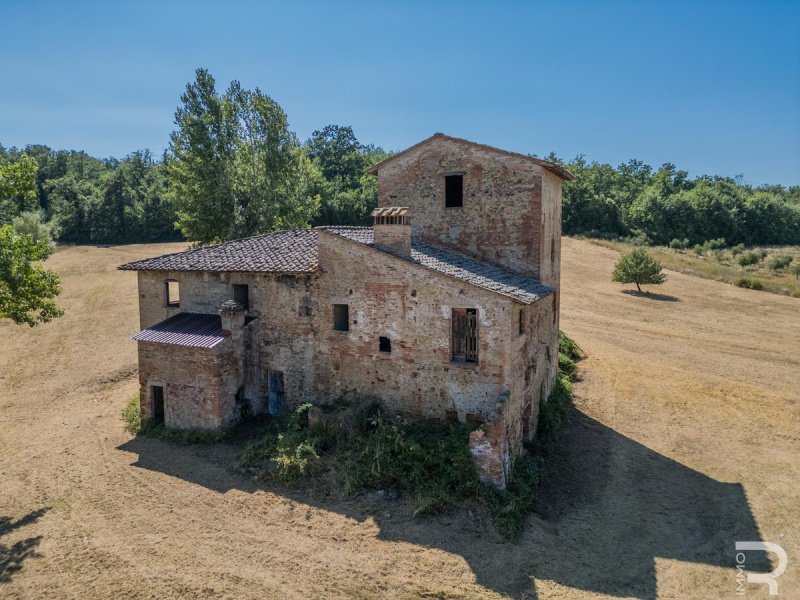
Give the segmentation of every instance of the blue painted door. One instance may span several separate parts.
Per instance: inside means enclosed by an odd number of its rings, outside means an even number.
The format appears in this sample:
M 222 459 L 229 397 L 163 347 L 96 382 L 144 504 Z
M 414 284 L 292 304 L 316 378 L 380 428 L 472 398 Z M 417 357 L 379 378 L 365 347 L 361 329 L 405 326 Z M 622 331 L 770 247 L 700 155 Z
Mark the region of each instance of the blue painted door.
M 283 372 L 277 371 L 269 371 L 267 383 L 268 407 L 269 414 L 279 416 L 283 414 L 284 410 L 284 381 Z

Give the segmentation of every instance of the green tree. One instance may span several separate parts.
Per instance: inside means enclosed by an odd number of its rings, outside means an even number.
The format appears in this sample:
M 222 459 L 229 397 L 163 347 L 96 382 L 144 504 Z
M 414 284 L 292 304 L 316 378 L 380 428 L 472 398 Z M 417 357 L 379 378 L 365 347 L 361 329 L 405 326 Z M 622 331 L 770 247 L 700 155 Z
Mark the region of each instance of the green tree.
M 257 88 L 253 91 L 244 90 L 235 80 L 223 95 L 217 94 L 213 77 L 205 69 L 197 69 L 195 81 L 187 86 L 175 118 L 177 129 L 172 135 L 167 166 L 177 205 L 177 226 L 188 239 L 203 244 L 243 237 L 287 227 L 304 227 L 317 211 L 320 198 L 313 191 L 313 167 L 288 127 L 287 115 L 276 102 Z
M 661 284 L 666 280 L 666 276 L 662 272 L 662 265 L 652 258 L 644 248 L 637 247 L 632 249 L 621 257 L 616 264 L 612 276 L 612 281 L 623 283 L 635 283 L 638 291 L 641 292 L 641 284 Z
M 47 322 L 63 314 L 62 310 L 51 300 L 60 293 L 60 285 L 58 277 L 53 271 L 46 270 L 35 263 L 46 259 L 52 251 L 51 247 L 45 240 L 35 240 L 31 236 L 18 234 L 10 225 L 0 226 L 0 318 L 7 318 L 19 324 L 26 323 L 30 326 Z
M 38 209 L 37 189 L 36 185 L 37 163 L 35 159 L 23 153 L 13 162 L 6 164 L 0 164 L 0 224 L 7 224 L 16 216 L 23 212 Z
M 23 212 L 12 220 L 12 226 L 16 233 L 22 235 L 28 235 L 35 241 L 43 241 L 48 244 L 52 244 L 53 238 L 52 228 L 51 224 L 45 222 L 43 211 L 39 210 Z

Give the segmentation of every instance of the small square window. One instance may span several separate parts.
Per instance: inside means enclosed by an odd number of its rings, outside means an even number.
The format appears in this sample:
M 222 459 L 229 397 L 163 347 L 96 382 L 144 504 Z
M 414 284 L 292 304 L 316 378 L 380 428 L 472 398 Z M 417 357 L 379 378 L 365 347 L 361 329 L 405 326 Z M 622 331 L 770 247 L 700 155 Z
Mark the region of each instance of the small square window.
M 180 288 L 178 280 L 165 280 L 165 285 L 166 307 L 180 307 Z
M 381 336 L 379 339 L 379 351 L 389 353 L 391 352 L 391 341 L 388 337 Z
M 445 207 L 463 207 L 463 175 L 449 175 L 445 177 Z
M 346 304 L 333 304 L 333 326 L 335 331 L 349 331 L 349 306 Z
M 245 284 L 233 284 L 233 290 L 234 300 L 238 303 L 242 305 L 245 309 L 249 309 L 249 286 Z

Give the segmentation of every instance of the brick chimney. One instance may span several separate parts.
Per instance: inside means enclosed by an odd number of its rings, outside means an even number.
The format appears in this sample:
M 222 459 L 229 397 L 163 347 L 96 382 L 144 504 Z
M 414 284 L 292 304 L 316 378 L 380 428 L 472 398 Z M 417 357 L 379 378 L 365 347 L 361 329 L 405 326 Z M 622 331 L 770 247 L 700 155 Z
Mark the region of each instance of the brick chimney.
M 376 248 L 404 257 L 411 257 L 411 230 L 410 207 L 380 207 L 371 212 L 374 219 L 373 230 L 374 244 Z
M 240 336 L 244 325 L 246 308 L 234 300 L 227 300 L 221 306 L 218 312 L 221 318 L 221 325 L 223 330 L 229 332 L 235 337 Z

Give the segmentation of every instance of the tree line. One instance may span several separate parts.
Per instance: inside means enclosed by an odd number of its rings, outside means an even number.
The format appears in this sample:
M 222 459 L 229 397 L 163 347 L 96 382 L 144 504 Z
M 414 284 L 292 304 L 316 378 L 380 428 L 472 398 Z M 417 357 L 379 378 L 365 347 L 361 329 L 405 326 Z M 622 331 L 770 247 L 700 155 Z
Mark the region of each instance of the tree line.
M 359 142 L 350 126 L 328 125 L 301 142 L 289 128 L 287 115 L 278 103 L 258 89 L 246 90 L 236 81 L 221 93 L 210 73 L 198 68 L 195 80 L 187 85 L 175 114 L 175 126 L 167 151 L 157 159 L 147 150 L 136 151 L 121 159 L 98 159 L 83 152 L 33 145 L 21 150 L 0 148 L 0 226 L 24 215 L 27 222 L 43 221 L 58 241 L 76 243 L 125 243 L 186 239 L 202 245 L 281 229 L 328 224 L 368 224 L 370 211 L 377 205 L 377 181 L 364 171 L 389 155 L 379 147 Z M 546 158 L 565 165 L 576 177 L 565 183 L 563 197 L 563 233 L 635 238 L 645 244 L 691 245 L 722 238 L 729 244 L 800 244 L 800 186 L 749 186 L 734 178 L 710 176 L 691 177 L 671 163 L 655 168 L 635 159 L 618 166 L 588 161 L 582 156 L 567 162 L 552 154 Z
M 582 155 L 567 163 L 551 153 L 548 159 L 565 165 L 575 176 L 574 181 L 566 182 L 563 189 L 563 230 L 565 234 L 582 234 L 605 237 L 630 237 L 641 243 L 683 247 L 721 239 L 728 245 L 800 245 L 800 186 L 765 185 L 754 187 L 735 178 L 705 175 L 693 178 L 669 162 L 657 169 L 638 160 L 631 160 L 617 167 L 597 162 L 589 163 Z
M 164 241 L 186 239 L 202 245 L 282 229 L 328 224 L 368 224 L 370 211 L 377 205 L 377 181 L 365 174 L 365 169 L 388 156 L 381 148 L 360 143 L 349 126 L 327 125 L 303 143 L 289 130 L 287 116 L 278 103 L 259 90 L 248 91 L 234 81 L 223 94 L 217 92 L 212 75 L 201 69 L 185 90 L 175 116 L 176 130 L 172 133 L 168 150 L 158 160 L 147 150 L 134 152 L 121 159 L 99 159 L 80 151 L 56 150 L 38 144 L 21 149 L 0 147 L 0 205 L 0 226 L 20 219 L 45 223 L 57 241 L 72 243 L 122 243 Z

